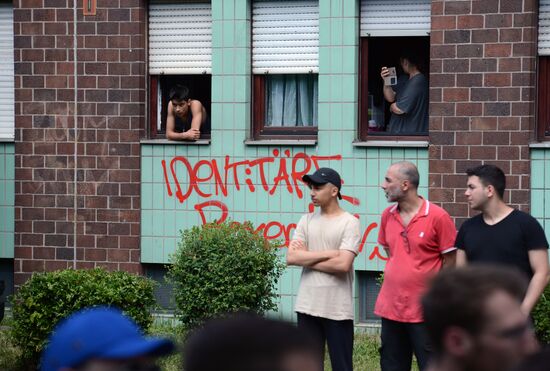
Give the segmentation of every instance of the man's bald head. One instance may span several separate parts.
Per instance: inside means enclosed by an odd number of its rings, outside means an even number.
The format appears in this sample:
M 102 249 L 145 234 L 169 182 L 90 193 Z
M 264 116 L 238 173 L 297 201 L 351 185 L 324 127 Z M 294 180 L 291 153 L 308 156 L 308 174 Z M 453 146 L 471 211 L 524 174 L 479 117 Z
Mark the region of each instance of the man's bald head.
M 400 161 L 391 165 L 396 169 L 398 174 L 405 180 L 409 181 L 409 182 L 413 188 L 418 189 L 419 183 L 419 173 L 416 165 L 408 161 Z

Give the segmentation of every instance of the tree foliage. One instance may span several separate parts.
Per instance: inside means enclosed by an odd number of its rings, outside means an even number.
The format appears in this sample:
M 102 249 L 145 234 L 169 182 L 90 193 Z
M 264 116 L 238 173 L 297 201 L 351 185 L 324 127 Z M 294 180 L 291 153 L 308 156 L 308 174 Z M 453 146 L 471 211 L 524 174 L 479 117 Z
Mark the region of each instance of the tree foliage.
M 61 319 L 76 311 L 89 306 L 106 305 L 117 307 L 131 317 L 144 329 L 148 329 L 152 321 L 150 310 L 155 303 L 153 293 L 154 282 L 144 277 L 138 276 L 125 272 L 108 272 L 103 269 L 98 268 L 91 270 L 67 270 L 35 274 L 23 285 L 19 289 L 12 299 L 13 311 L 13 320 L 11 334 L 16 345 L 20 348 L 23 359 L 31 365 L 37 364 L 42 350 L 50 333 Z
M 270 242 L 254 232 L 251 223 L 242 224 L 228 221 L 220 224 L 210 223 L 184 231 L 176 253 L 172 255 L 168 278 L 174 284 L 174 295 L 176 303 L 176 314 L 186 328 L 196 327 L 204 320 L 228 313 L 239 311 L 249 311 L 261 314 L 276 308 L 276 285 L 284 268 L 277 251 L 277 241 Z

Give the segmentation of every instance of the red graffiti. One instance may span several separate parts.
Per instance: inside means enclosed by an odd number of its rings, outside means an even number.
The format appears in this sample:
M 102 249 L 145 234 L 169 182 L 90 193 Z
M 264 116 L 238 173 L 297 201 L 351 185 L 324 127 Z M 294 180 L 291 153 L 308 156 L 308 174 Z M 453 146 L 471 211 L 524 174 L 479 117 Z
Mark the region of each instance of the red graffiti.
M 373 260 L 374 258 L 378 258 L 384 261 L 386 261 L 389 259 L 385 256 L 384 256 L 381 254 L 378 246 L 374 246 L 373 250 L 369 256 L 369 260 Z
M 173 157 L 168 166 L 165 160 L 161 161 L 163 176 L 168 196 L 175 196 L 180 203 L 184 203 L 193 193 L 206 201 L 195 204 L 194 208 L 199 214 L 202 224 L 206 224 L 210 221 L 221 223 L 227 220 L 229 215 L 229 210 L 225 202 L 210 199 L 214 197 L 227 197 L 231 190 L 240 191 L 243 186 L 246 192 L 254 193 L 260 189 L 269 198 L 278 191 L 296 195 L 300 199 L 304 198 L 302 177 L 320 167 L 324 161 L 342 160 L 342 155 L 321 156 L 311 155 L 301 152 L 297 153 L 292 156 L 290 150 L 279 151 L 275 148 L 270 156 L 249 160 L 233 161 L 230 156 L 225 156 L 222 165 L 215 159 L 208 160 L 204 159 L 197 161 L 193 166 L 186 157 L 180 156 Z M 259 224 L 253 232 L 260 233 L 268 240 L 278 240 L 282 241 L 281 247 L 288 247 L 296 224 L 292 223 L 286 225 L 278 221 L 270 221 Z M 370 223 L 363 233 L 359 248 L 359 253 L 363 251 L 366 241 L 370 232 L 377 227 L 377 223 Z M 342 200 L 354 206 L 360 205 L 359 199 L 342 194 Z M 369 261 L 377 258 L 386 260 L 376 245 L 369 257 Z M 309 212 L 314 212 L 314 205 L 309 202 L 308 207 Z M 353 214 L 358 218 L 359 214 Z
M 243 182 L 253 194 L 257 189 L 251 178 L 258 175 L 262 189 L 272 196 L 282 184 L 289 194 L 295 193 L 302 200 L 303 194 L 300 188 L 301 178 L 313 168 L 318 169 L 320 161 L 341 160 L 341 155 L 325 156 L 308 155 L 302 152 L 295 154 L 292 158 L 289 150 L 285 150 L 283 156 L 275 149 L 272 156 L 255 159 L 232 162 L 230 156 L 225 156 L 224 164 L 221 172 L 216 159 L 198 161 L 193 167 L 185 157 L 179 156 L 172 158 L 169 167 L 176 189 L 175 194 L 181 204 L 194 192 L 202 198 L 208 198 L 221 195 L 228 196 L 228 187 L 233 185 L 236 191 L 240 191 Z M 169 197 L 172 195 L 172 189 L 169 181 L 166 161 L 162 160 L 163 173 Z M 277 175 L 268 180 L 266 173 L 269 164 L 274 164 Z M 214 182 L 214 192 L 207 191 L 200 186 L 209 186 Z M 354 204 L 358 204 L 358 200 L 345 195 L 346 200 Z M 289 173 L 287 163 L 287 159 L 291 159 L 291 168 Z M 239 171 L 243 171 L 246 178 L 241 180 Z M 186 188 L 182 189 L 182 184 L 186 184 Z

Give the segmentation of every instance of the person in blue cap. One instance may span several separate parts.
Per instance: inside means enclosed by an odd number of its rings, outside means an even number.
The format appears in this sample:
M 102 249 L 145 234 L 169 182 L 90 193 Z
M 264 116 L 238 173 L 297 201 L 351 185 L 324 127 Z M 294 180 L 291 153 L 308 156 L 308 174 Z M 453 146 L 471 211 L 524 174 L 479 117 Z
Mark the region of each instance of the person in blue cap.
M 160 370 L 155 363 L 157 357 L 171 353 L 174 349 L 174 345 L 170 339 L 145 337 L 136 323 L 117 309 L 106 307 L 95 307 L 82 310 L 71 315 L 60 323 L 54 330 L 42 355 L 40 370 L 45 371 L 156 371 Z

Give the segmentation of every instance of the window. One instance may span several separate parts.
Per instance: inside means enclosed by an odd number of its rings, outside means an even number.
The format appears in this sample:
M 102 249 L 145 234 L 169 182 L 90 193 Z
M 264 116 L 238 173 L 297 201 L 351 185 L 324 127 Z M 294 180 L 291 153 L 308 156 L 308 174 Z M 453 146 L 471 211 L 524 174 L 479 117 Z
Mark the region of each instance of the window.
M 286 139 L 290 138 L 315 139 L 317 134 L 318 110 L 318 54 L 319 14 L 318 1 L 254 1 L 252 13 L 252 61 L 253 83 L 253 133 L 255 139 Z
M 430 43 L 429 39 L 431 6 L 429 0 L 412 0 L 405 3 L 389 0 L 361 0 L 360 76 L 360 139 L 365 140 L 417 140 L 426 138 L 428 134 L 429 72 L 429 53 Z M 383 66 L 396 68 L 397 77 L 392 83 L 389 97 L 385 92 L 384 82 L 380 75 Z M 406 72 L 412 73 L 410 79 Z M 400 108 L 396 113 L 395 107 Z
M 14 89 L 14 41 L 13 18 L 13 5 L 9 3 L 0 3 L 0 59 L 2 62 L 0 65 L 0 141 L 13 141 L 15 138 L 14 132 L 15 128 Z
M 167 281 L 166 277 L 168 272 L 168 268 L 164 265 L 160 264 L 143 264 L 145 272 L 145 276 L 155 281 L 156 283 L 153 293 L 156 301 L 161 309 L 168 310 L 175 310 L 174 294 L 173 296 L 174 285 Z
M 537 128 L 539 140 L 550 140 L 550 0 L 540 0 L 539 5 L 539 21 L 538 44 L 538 63 L 537 120 Z
M 381 318 L 374 314 L 374 306 L 380 290 L 380 285 L 377 281 L 381 273 L 382 272 L 370 271 L 357 271 L 359 306 L 359 322 L 379 322 Z
M 149 87 L 149 115 L 150 123 L 149 130 L 151 138 L 165 138 L 167 111 L 170 90 L 177 85 L 182 85 L 188 88 L 190 98 L 201 102 L 209 118 L 211 113 L 211 60 L 212 20 L 210 3 L 166 3 L 166 1 L 152 1 L 149 6 Z M 209 119 L 201 127 L 201 139 L 210 137 Z

